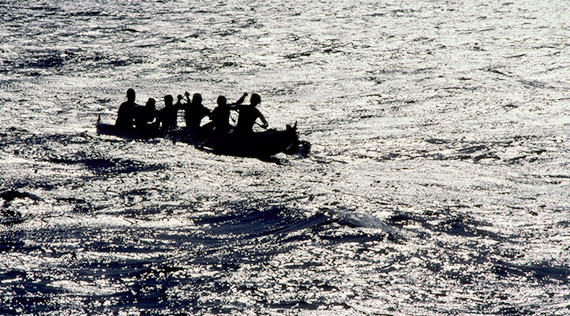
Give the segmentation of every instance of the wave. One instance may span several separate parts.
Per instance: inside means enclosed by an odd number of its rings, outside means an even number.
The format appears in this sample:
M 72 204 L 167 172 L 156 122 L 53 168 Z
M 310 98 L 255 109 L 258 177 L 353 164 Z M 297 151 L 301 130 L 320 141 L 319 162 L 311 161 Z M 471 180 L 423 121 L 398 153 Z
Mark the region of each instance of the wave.
M 295 211 L 282 207 L 275 206 L 264 209 L 253 209 L 239 210 L 230 214 L 206 218 L 198 221 L 195 223 L 209 226 L 208 231 L 215 234 L 228 234 L 239 235 L 243 238 L 254 238 L 269 235 L 278 235 L 290 233 L 305 229 L 317 227 L 329 221 L 328 217 L 321 213 L 304 216 Z
M 493 265 L 492 271 L 499 276 L 504 277 L 514 275 L 520 277 L 531 277 L 541 281 L 556 280 L 567 285 L 569 283 L 570 273 L 570 269 L 563 267 L 559 267 L 553 266 L 547 263 L 530 265 L 509 263 L 509 262 L 498 260 Z
M 206 218 L 196 221 L 196 225 L 206 225 L 208 233 L 231 239 L 235 238 L 248 239 L 270 236 L 279 239 L 283 242 L 291 242 L 309 238 L 318 238 L 337 242 L 360 241 L 364 242 L 372 240 L 384 239 L 386 237 L 397 239 L 402 237 L 400 233 L 385 222 L 375 216 L 360 212 L 344 210 L 323 209 L 316 211 L 308 211 L 300 209 L 291 209 L 280 206 L 272 206 L 267 208 L 253 209 L 239 209 L 228 214 Z M 349 228 L 338 235 L 337 226 L 344 226 Z

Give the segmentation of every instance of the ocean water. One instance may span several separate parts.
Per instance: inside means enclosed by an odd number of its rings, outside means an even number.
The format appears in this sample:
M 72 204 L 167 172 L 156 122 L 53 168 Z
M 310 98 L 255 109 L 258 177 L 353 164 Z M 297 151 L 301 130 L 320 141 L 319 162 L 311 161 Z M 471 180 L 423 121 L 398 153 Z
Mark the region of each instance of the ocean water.
M 511 1 L 306 1 L 161 1 L 13 0 L 0 2 L 0 315 L 570 315 L 570 7 L 567 0 Z M 301 138 L 313 144 L 309 157 L 278 155 L 279 164 L 248 158 L 215 155 L 169 140 L 132 141 L 95 134 L 96 119 L 112 123 L 127 88 L 135 88 L 139 105 L 151 97 L 161 100 L 164 95 L 201 92 L 206 106 L 212 108 L 219 94 L 235 100 L 244 92 L 261 94 L 260 109 L 274 128 L 297 122 Z

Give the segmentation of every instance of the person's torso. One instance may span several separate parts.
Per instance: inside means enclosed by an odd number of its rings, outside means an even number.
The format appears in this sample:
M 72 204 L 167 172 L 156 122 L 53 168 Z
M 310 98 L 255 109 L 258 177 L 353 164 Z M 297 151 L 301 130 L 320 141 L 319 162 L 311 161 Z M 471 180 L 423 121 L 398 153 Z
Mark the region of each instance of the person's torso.
M 251 131 L 253 128 L 254 123 L 258 116 L 259 111 L 255 108 L 250 106 L 244 106 L 240 108 L 240 109 L 238 121 L 236 128 L 237 130 L 244 131 Z
M 164 108 L 160 111 L 160 116 L 163 123 L 169 126 L 176 126 L 177 120 L 177 108 L 173 106 L 169 106 Z
M 121 126 L 128 127 L 132 127 L 132 125 L 137 113 L 137 110 L 139 107 L 136 103 L 128 102 L 129 101 L 122 103 L 119 108 L 116 124 Z
M 230 111 L 229 107 L 225 106 L 223 107 L 219 106 L 212 112 L 213 120 L 216 125 L 220 126 L 221 125 L 228 125 L 229 123 Z
M 195 128 L 199 127 L 202 119 L 206 116 L 208 111 L 207 110 L 202 104 L 198 104 L 200 105 L 190 105 L 188 109 L 190 109 L 189 110 L 185 112 L 185 118 L 187 122 L 190 126 L 188 127 Z
M 139 109 L 139 110 L 135 116 L 135 124 L 145 124 L 153 121 L 156 115 L 156 110 L 151 108 L 143 107 Z

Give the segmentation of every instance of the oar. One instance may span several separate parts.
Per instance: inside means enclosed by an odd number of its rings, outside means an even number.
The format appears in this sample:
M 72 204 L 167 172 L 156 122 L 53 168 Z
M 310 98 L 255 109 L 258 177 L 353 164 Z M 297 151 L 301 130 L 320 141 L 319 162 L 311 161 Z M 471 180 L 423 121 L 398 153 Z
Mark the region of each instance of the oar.
M 268 127 L 269 126 L 265 126 L 261 124 L 256 121 L 255 124 L 264 129 L 267 129 Z

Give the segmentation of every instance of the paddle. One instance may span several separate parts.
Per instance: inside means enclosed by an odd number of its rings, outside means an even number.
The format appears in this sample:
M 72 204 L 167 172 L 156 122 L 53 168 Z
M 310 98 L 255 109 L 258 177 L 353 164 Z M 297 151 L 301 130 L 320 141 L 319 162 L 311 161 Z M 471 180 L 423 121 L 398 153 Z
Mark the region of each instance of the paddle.
M 259 123 L 256 121 L 255 124 L 264 129 L 267 129 L 268 127 L 268 125 L 263 125 Z

